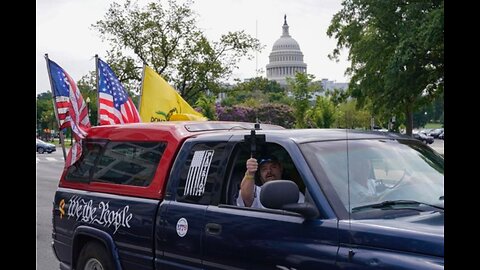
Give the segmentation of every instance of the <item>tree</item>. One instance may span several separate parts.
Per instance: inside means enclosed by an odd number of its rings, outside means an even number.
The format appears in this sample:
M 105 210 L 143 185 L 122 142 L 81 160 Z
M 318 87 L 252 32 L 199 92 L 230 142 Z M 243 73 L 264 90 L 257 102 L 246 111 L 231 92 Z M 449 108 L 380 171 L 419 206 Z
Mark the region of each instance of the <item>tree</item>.
M 294 114 L 296 122 L 295 126 L 298 128 L 303 128 L 307 127 L 305 119 L 305 114 L 310 108 L 310 100 L 312 97 L 312 93 L 316 91 L 316 86 L 311 83 L 314 78 L 314 75 L 303 73 L 298 71 L 293 78 L 286 77 L 287 85 L 292 91 L 293 96 L 293 100 L 292 105 L 294 109 Z
M 173 84 L 187 102 L 193 104 L 201 93 L 211 92 L 215 94 L 218 93 L 220 80 L 229 77 L 242 57 L 253 58 L 251 52 L 262 49 L 258 39 L 248 36 L 244 31 L 230 32 L 221 36 L 218 42 L 209 42 L 203 33 L 196 27 L 196 15 L 190 7 L 194 1 L 187 0 L 183 4 L 173 0 L 166 1 L 168 5 L 164 7 L 160 0 L 148 4 L 142 9 L 128 0 L 123 5 L 112 3 L 103 20 L 98 21 L 93 26 L 104 40 L 108 40 L 112 46 L 109 60 L 123 62 L 126 74 L 130 74 L 129 78 L 136 80 L 140 79 L 139 67 L 143 64 L 147 64 Z M 135 60 L 127 57 L 134 54 Z
M 260 123 L 280 125 L 286 128 L 293 128 L 294 126 L 295 119 L 293 116 L 293 111 L 291 107 L 287 105 L 283 104 L 279 104 L 267 103 L 254 108 L 240 105 L 224 106 L 216 105 L 216 112 L 218 116 L 218 120 L 225 121 L 260 122 Z
M 210 120 L 217 120 L 217 117 L 215 107 L 215 103 L 216 99 L 215 96 L 208 96 L 202 93 L 195 104 L 196 106 L 201 108 L 201 112 L 204 116 Z
M 330 57 L 334 59 L 338 57 L 341 49 L 348 48 L 351 65 L 345 73 L 352 75 L 349 85 L 353 97 L 357 98 L 359 106 L 363 106 L 367 98 L 372 100 L 375 109 L 388 108 L 394 111 L 401 109 L 405 114 L 407 134 L 411 135 L 414 111 L 443 93 L 444 75 L 444 66 L 443 62 L 444 52 L 444 0 L 420 1 L 394 0 L 390 1 L 346 0 L 342 4 L 343 8 L 335 14 L 327 31 L 328 36 L 337 38 L 337 46 Z
M 292 109 L 289 105 L 281 104 L 268 103 L 266 104 L 262 104 L 260 107 L 256 108 L 256 116 L 255 121 L 257 120 L 261 123 L 280 125 L 286 128 L 293 128 L 295 124 L 295 120 Z
M 222 105 L 245 104 L 253 105 L 257 106 L 261 104 L 270 103 L 275 103 L 288 104 L 291 102 L 287 95 L 285 90 L 278 82 L 262 77 L 256 77 L 244 82 L 239 82 L 234 86 L 230 89 L 228 89 L 224 92 L 227 94 L 226 100 L 222 101 Z
M 98 103 L 97 101 L 98 97 L 96 88 L 95 75 L 94 71 L 89 73 L 91 74 L 83 76 L 78 82 L 77 85 L 81 93 L 83 98 L 87 104 L 88 108 L 89 118 L 91 125 L 93 126 L 97 125 L 98 121 L 98 106 L 97 108 Z M 87 102 L 88 99 L 91 102 Z
M 336 109 L 337 115 L 336 120 L 334 126 L 341 128 L 361 128 L 368 129 L 370 125 L 371 114 L 366 110 L 359 110 L 356 104 L 357 102 L 354 98 L 344 103 L 338 105 L 338 108 Z
M 432 116 L 428 114 L 428 112 L 424 111 L 426 112 L 417 111 L 419 112 L 415 112 L 413 118 L 413 127 L 416 128 L 424 127 L 428 122 L 428 117 Z
M 306 122 L 310 127 L 327 128 L 331 127 L 335 121 L 336 117 L 335 106 L 333 102 L 327 97 L 321 96 L 317 96 L 316 101 L 314 107 L 307 111 L 306 116 Z
M 36 102 L 36 117 L 37 129 L 38 135 L 43 135 L 43 130 L 48 128 L 49 129 L 58 129 L 58 125 L 56 125 L 56 120 L 53 105 L 52 94 L 49 90 L 48 92 L 44 92 L 37 95 Z
M 334 88 L 336 89 L 330 90 L 326 90 L 325 92 L 325 96 L 328 97 L 329 97 L 330 101 L 336 106 L 341 103 L 343 103 L 347 101 L 348 95 L 349 97 L 348 91 L 343 91 L 345 90 Z

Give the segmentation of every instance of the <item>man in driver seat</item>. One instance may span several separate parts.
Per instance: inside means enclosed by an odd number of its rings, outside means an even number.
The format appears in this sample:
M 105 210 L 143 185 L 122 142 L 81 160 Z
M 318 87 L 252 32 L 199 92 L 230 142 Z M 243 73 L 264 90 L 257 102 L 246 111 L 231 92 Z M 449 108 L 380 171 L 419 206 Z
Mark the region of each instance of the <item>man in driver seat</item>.
M 351 181 L 351 189 L 352 193 L 362 194 L 367 200 L 376 196 L 380 195 L 387 187 L 382 182 L 374 179 L 373 174 L 373 167 L 371 161 L 364 158 L 358 157 L 350 160 L 349 166 L 350 170 L 350 178 L 354 181 Z
M 242 206 L 260 208 L 265 208 L 260 201 L 260 197 L 261 185 L 269 181 L 279 180 L 282 179 L 283 167 L 280 161 L 274 156 L 261 158 L 259 162 L 254 158 L 249 158 L 246 162 L 246 169 L 245 175 L 241 181 L 239 195 L 237 199 L 237 205 Z M 305 199 L 303 194 L 299 191 L 299 203 L 303 203 Z

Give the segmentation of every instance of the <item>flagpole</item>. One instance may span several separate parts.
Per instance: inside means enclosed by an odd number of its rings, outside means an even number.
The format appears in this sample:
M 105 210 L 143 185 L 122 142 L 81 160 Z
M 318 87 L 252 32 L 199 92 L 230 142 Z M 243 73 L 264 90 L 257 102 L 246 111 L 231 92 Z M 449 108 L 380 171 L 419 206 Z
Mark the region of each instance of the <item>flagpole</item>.
M 62 148 L 64 159 L 65 162 L 66 160 L 66 153 L 64 141 L 64 138 L 62 130 L 60 130 L 60 126 L 58 116 L 58 109 L 56 105 L 55 98 L 56 98 L 55 95 L 54 87 L 51 75 L 51 71 L 50 70 L 48 54 L 46 52 L 45 57 L 46 61 L 47 69 L 48 74 L 52 92 L 52 100 L 54 108 L 55 117 L 57 121 L 59 132 L 59 137 Z
M 97 95 L 97 99 L 96 103 L 97 107 L 97 124 L 99 127 L 100 123 L 100 114 L 99 97 L 99 81 L 98 64 L 98 54 L 95 54 L 95 59 L 96 81 Z
M 142 79 L 140 89 L 140 95 L 138 101 L 138 110 L 139 114 L 141 110 L 141 100 L 143 92 L 143 87 L 145 76 L 145 71 L 146 65 L 147 64 L 143 63 L 142 75 Z

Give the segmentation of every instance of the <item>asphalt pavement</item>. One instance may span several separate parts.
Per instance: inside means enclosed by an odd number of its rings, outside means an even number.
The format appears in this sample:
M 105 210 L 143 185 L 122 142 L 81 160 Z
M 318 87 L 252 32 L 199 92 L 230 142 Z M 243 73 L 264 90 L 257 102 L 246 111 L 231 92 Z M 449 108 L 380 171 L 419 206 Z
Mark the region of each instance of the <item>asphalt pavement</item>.
M 52 204 L 59 179 L 63 170 L 64 165 L 64 161 L 61 147 L 57 147 L 57 151 L 50 154 L 36 154 L 36 238 L 36 250 L 37 254 L 36 259 L 36 270 L 48 270 L 59 269 L 59 263 L 54 255 L 51 247 L 52 237 Z
M 433 143 L 429 145 L 432 148 L 437 152 L 441 154 L 442 155 L 444 155 L 444 140 L 440 139 L 435 139 Z

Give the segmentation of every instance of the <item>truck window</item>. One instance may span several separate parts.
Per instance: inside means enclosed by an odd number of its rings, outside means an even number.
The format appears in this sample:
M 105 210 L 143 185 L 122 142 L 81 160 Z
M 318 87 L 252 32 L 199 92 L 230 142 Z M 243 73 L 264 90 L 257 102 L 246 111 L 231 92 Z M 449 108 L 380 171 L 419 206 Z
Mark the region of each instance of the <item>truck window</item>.
M 224 156 L 226 143 L 224 142 L 208 142 L 204 143 L 199 143 L 193 146 L 191 151 L 179 176 L 179 184 L 177 190 L 176 200 L 180 202 L 192 203 L 206 205 L 210 204 L 214 199 L 219 198 L 219 183 L 224 171 L 226 161 Z
M 229 176 L 223 188 L 222 194 L 225 194 L 220 202 L 232 205 L 236 205 L 236 201 L 239 193 L 240 185 L 246 170 L 246 162 L 251 156 L 249 143 L 238 143 L 233 152 L 235 157 L 232 160 L 231 169 L 228 175 Z M 259 145 L 259 150 L 256 154 L 257 161 L 262 158 L 260 157 L 273 156 L 277 158 L 281 163 L 283 167 L 283 171 L 282 178 L 285 180 L 291 180 L 295 182 L 302 193 L 305 193 L 305 185 L 298 172 L 288 152 L 280 145 L 273 143 L 266 143 L 260 146 Z M 255 178 L 255 184 L 261 187 L 262 183 L 257 174 Z
M 77 182 L 89 182 L 90 176 L 96 160 L 100 153 L 102 149 L 105 142 L 99 142 L 85 141 L 82 150 L 82 154 L 79 160 L 73 165 L 69 168 L 65 179 L 66 181 Z
M 106 145 L 106 149 L 100 157 L 94 171 L 92 181 L 112 183 L 115 184 L 139 186 L 148 186 L 152 180 L 159 162 L 166 147 L 166 142 L 111 142 Z

